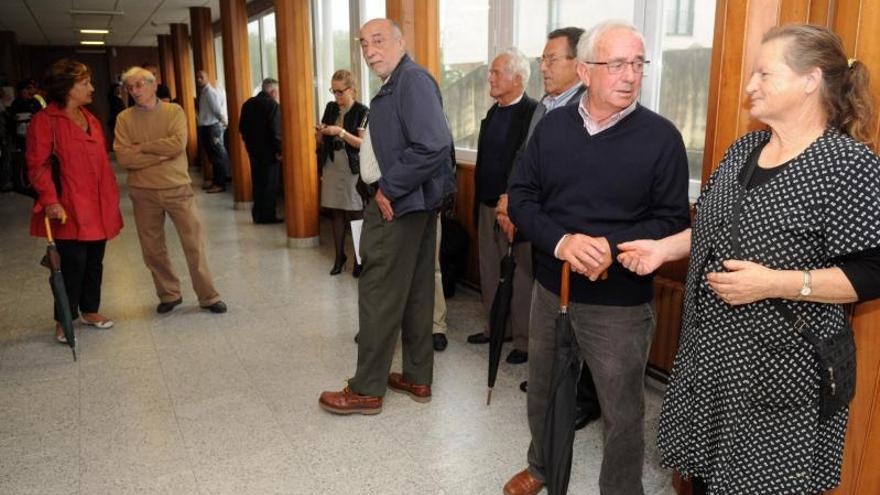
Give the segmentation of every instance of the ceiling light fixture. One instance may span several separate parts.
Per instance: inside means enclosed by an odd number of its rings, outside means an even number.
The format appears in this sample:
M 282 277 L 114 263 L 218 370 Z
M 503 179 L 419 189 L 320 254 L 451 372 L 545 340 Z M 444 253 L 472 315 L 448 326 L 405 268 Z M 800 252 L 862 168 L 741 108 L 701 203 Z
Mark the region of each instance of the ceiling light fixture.
M 103 41 L 83 40 L 81 40 L 80 43 L 82 45 L 103 45 L 106 43 Z
M 126 14 L 123 11 L 119 10 L 98 10 L 76 9 L 72 9 L 69 11 L 70 15 L 98 15 L 117 16 L 121 16 Z
M 81 29 L 78 31 L 82 34 L 109 34 L 111 30 L 107 29 Z

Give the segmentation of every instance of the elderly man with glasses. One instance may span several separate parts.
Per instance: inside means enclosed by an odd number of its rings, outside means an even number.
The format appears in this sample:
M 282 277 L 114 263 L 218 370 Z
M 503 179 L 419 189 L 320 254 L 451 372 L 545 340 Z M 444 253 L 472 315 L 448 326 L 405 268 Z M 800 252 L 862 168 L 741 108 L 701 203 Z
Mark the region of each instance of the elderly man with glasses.
M 599 477 L 600 492 L 607 495 L 638 495 L 644 492 L 641 481 L 644 457 L 644 372 L 653 333 L 652 278 L 635 276 L 614 260 L 621 242 L 642 238 L 657 239 L 678 232 L 688 225 L 688 164 L 682 137 L 672 123 L 637 103 L 646 62 L 643 36 L 629 24 L 604 22 L 583 35 L 578 44 L 578 75 L 588 90 L 576 105 L 548 114 L 537 126 L 518 167 L 514 171 L 509 192 L 509 212 L 512 221 L 532 243 L 535 254 L 535 283 L 532 300 L 529 352 L 528 416 L 532 439 L 528 454 L 528 468 L 514 476 L 503 489 L 507 495 L 537 494 L 543 487 L 549 460 L 543 451 L 544 427 L 555 348 L 554 320 L 558 311 L 562 263 L 571 263 L 571 299 L 568 309 L 579 354 L 591 370 L 598 392 L 605 430 L 602 468 Z

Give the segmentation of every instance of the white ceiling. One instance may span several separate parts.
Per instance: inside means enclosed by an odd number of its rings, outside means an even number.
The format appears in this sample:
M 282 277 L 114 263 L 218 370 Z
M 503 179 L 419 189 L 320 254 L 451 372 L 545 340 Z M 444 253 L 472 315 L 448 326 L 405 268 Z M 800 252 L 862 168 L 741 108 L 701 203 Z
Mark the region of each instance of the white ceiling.
M 169 23 L 189 23 L 189 7 L 210 7 L 213 21 L 218 20 L 220 15 L 219 0 L 0 0 L 0 30 L 15 32 L 18 44 L 27 45 L 77 45 L 84 39 L 104 40 L 108 46 L 156 46 L 158 34 L 169 34 Z M 125 15 L 71 15 L 70 9 L 110 11 L 122 11 Z M 80 28 L 97 28 L 110 29 L 111 33 L 107 35 L 87 35 L 78 33 Z

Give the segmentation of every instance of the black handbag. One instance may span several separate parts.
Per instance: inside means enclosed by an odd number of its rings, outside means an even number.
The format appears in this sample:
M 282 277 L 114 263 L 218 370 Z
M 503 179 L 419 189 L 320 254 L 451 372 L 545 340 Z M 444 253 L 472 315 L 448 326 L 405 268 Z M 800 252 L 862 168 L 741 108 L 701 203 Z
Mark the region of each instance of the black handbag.
M 856 360 L 854 336 L 850 322 L 846 323 L 843 328 L 828 339 L 822 339 L 810 328 L 805 320 L 796 316 L 780 299 L 771 299 L 770 303 L 783 317 L 812 347 L 819 365 L 820 389 L 819 405 L 821 419 L 827 419 L 849 404 L 854 396 L 856 379 Z M 743 191 L 735 205 L 731 222 L 731 240 L 732 252 L 735 257 L 740 254 L 739 223 L 744 197 Z M 750 157 L 747 163 L 742 191 L 748 186 L 757 163 L 757 157 Z M 753 153 L 761 149 L 757 148 Z
M 12 176 L 12 183 L 13 191 L 26 196 L 36 199 L 39 195 L 30 180 L 28 173 L 28 167 L 24 157 L 20 157 L 15 160 L 14 170 Z M 52 151 L 48 159 L 50 164 L 52 179 L 56 189 L 56 194 L 59 199 L 62 193 L 62 189 L 60 173 L 60 162 L 55 152 L 55 128 L 53 122 L 52 127 Z

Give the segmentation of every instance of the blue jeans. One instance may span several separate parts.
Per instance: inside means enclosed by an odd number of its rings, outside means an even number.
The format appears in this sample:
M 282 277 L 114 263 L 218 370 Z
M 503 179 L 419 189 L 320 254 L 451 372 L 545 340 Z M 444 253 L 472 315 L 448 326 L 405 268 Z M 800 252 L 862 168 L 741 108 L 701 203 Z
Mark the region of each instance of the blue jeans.
M 222 125 L 218 123 L 210 126 L 198 126 L 198 136 L 199 146 L 204 149 L 213 166 L 213 183 L 224 188 L 229 179 L 229 158 L 224 143 L 224 129 Z

